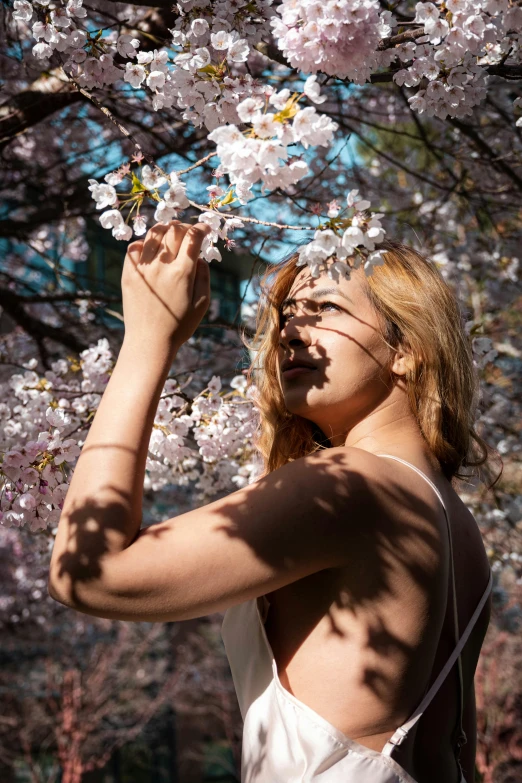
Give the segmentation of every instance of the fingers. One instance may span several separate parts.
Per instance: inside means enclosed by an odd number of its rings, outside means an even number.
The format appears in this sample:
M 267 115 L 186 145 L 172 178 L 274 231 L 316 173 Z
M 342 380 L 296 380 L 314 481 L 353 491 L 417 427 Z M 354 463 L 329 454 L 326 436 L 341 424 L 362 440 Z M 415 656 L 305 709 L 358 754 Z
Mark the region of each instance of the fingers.
M 127 249 L 127 253 L 135 264 L 139 262 L 145 264 L 151 263 L 156 257 L 161 261 L 168 263 L 176 260 L 179 255 L 181 263 L 189 263 L 192 280 L 194 280 L 197 260 L 199 256 L 204 238 L 212 230 L 207 224 L 201 223 L 194 225 L 185 224 L 178 221 L 172 221 L 167 225 L 157 223 L 148 231 L 144 240 L 131 243 Z
M 208 224 L 200 223 L 189 227 L 183 238 L 179 251 L 179 256 L 189 260 L 193 269 L 193 277 L 194 277 L 198 259 L 205 236 L 212 230 Z
M 193 292 L 192 303 L 195 309 L 202 309 L 204 314 L 210 305 L 210 272 L 208 262 L 201 258 L 196 261 L 196 271 Z
M 130 259 L 134 266 L 136 266 L 140 259 L 143 250 L 144 240 L 138 240 L 128 245 L 126 254 Z
M 140 261 L 143 263 L 148 263 L 152 262 L 162 243 L 163 238 L 170 226 L 157 223 L 147 232 L 144 242 Z
M 176 259 L 178 255 L 182 241 L 187 231 L 191 227 L 187 224 L 184 224 L 179 221 L 171 221 L 168 227 L 168 229 L 163 236 L 159 256 L 159 260 L 167 263 Z

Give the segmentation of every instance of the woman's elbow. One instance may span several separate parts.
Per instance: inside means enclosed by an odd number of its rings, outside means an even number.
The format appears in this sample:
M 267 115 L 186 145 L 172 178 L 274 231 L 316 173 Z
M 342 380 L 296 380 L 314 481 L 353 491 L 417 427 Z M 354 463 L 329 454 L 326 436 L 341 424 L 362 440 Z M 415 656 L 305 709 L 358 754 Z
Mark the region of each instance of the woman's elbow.
M 94 584 L 90 584 L 80 580 L 75 580 L 73 576 L 66 574 L 58 576 L 51 571 L 49 575 L 47 588 L 49 596 L 57 602 L 67 607 L 83 613 L 101 617 L 107 616 L 102 613 L 103 607 L 103 598 Z
M 67 606 L 71 606 L 73 597 L 72 582 L 70 576 L 66 575 L 59 576 L 51 569 L 49 574 L 47 587 L 49 596 L 54 600 Z

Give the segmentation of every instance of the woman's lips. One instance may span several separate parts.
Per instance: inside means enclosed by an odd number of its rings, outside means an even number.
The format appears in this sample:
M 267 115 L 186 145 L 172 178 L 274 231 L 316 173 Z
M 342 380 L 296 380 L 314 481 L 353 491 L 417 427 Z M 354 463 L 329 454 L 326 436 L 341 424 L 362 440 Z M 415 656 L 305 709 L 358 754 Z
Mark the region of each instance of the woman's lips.
M 316 368 L 300 366 L 290 368 L 282 373 L 282 377 L 286 380 L 308 373 L 313 372 L 317 369 Z

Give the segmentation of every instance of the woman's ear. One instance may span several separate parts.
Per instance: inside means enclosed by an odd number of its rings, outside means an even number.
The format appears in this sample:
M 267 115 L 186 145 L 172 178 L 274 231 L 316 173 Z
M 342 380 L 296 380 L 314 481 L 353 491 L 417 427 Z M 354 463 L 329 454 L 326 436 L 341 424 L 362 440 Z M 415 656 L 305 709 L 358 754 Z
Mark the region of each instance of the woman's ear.
M 413 355 L 401 349 L 396 351 L 391 367 L 391 371 L 395 374 L 400 376 L 404 376 L 409 372 L 413 372 L 415 365 Z

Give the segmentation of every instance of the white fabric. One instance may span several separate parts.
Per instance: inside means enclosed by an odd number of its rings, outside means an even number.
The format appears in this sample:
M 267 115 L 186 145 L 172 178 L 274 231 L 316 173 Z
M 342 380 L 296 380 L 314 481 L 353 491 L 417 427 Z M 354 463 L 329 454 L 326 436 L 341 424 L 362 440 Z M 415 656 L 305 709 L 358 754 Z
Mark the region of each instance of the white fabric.
M 313 710 L 293 696 L 280 682 L 274 657 L 263 625 L 269 605 L 268 599 L 264 596 L 229 608 L 225 614 L 221 631 L 244 724 L 241 770 L 241 783 L 418 783 L 391 756 L 395 745 L 400 743 L 400 738 L 419 718 L 452 666 L 446 667 L 407 722 L 394 733 L 395 741 L 387 743 L 382 752 L 373 751 L 346 736 Z M 452 657 L 454 662 L 478 617 L 491 588 L 492 578 L 491 573 L 488 586 Z M 430 480 L 413 465 L 407 464 L 425 478 L 435 490 L 443 505 L 442 497 Z M 462 774 L 459 783 L 467 783 Z

